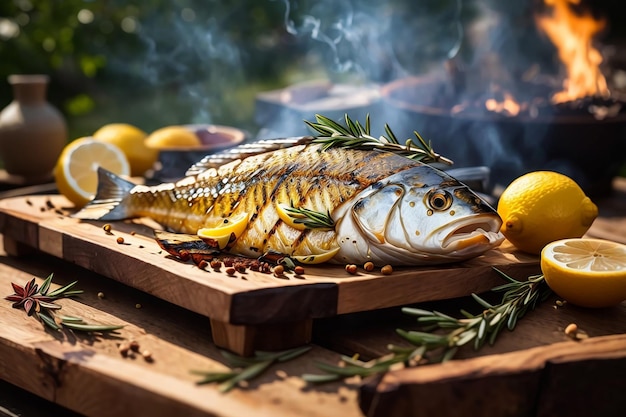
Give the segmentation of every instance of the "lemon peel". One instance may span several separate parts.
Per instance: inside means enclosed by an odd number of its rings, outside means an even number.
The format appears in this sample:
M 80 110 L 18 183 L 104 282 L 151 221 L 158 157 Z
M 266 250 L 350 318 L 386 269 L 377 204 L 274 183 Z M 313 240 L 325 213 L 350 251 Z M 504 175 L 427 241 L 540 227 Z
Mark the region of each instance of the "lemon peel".
M 497 208 L 498 213 L 503 221 L 501 231 L 508 240 L 517 248 L 525 252 L 538 255 L 546 244 L 559 239 L 582 237 L 592 224 L 598 214 L 598 208 L 585 194 L 575 181 L 565 175 L 550 171 L 534 171 L 515 179 L 505 190 L 500 197 Z
M 158 150 L 152 149 L 145 145 L 145 140 L 148 136 L 146 132 L 133 125 L 126 123 L 111 123 L 102 126 L 92 134 L 93 138 L 100 141 L 107 142 L 119 147 L 124 153 L 127 158 L 130 165 L 131 171 L 130 175 L 135 176 L 140 176 L 153 167 L 158 158 Z

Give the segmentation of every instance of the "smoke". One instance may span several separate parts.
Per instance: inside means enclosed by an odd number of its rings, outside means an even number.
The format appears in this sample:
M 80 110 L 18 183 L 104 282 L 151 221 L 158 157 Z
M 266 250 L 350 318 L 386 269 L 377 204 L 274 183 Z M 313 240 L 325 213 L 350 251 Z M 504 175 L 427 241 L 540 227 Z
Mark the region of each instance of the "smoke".
M 309 39 L 319 44 L 316 49 L 325 56 L 331 75 L 350 73 L 370 81 L 383 82 L 425 71 L 430 65 L 457 56 L 463 41 L 463 0 L 427 0 L 419 2 L 392 0 L 381 2 L 370 0 L 337 1 L 329 0 L 318 1 L 306 8 L 296 0 L 280 0 L 285 6 L 285 30 L 299 39 Z

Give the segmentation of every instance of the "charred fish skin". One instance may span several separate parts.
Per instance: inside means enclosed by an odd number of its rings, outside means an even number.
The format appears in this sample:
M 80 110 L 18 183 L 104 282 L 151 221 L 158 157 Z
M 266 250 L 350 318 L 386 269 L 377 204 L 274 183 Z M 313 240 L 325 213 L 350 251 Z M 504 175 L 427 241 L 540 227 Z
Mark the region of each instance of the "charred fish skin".
M 322 151 L 320 145 L 305 144 L 247 157 L 216 168 L 211 168 L 177 182 L 150 187 L 141 185 L 131 187 L 128 183 L 115 186 L 119 181 L 111 173 L 101 172 L 99 190 L 95 199 L 74 216 L 85 219 L 112 220 L 143 216 L 152 218 L 170 231 L 193 234 L 202 228 L 216 228 L 231 219 L 246 215 L 247 223 L 245 229 L 228 247 L 228 252 L 256 258 L 269 250 L 300 257 L 323 255 L 338 253 L 331 261 L 364 262 L 368 260 L 401 265 L 418 265 L 426 263 L 451 262 L 471 256 L 446 249 L 431 236 L 432 232 L 469 215 L 470 202 L 474 202 L 482 216 L 499 218 L 493 209 L 477 203 L 480 199 L 469 190 L 461 192 L 462 184 L 434 168 L 392 153 L 335 148 Z M 333 228 L 296 228 L 281 219 L 278 205 L 302 207 L 321 213 L 329 212 L 337 225 Z M 426 192 L 440 188 L 443 182 L 446 194 L 458 204 L 446 216 L 433 216 L 440 209 L 408 210 L 418 205 L 425 207 L 431 205 L 418 190 Z M 475 245 L 477 255 L 500 243 L 490 235 L 487 245 Z M 430 222 L 415 224 L 402 216 L 431 218 Z M 479 223 L 485 228 L 495 227 L 496 219 Z M 469 221 L 463 230 L 469 231 L 472 225 Z M 499 226 L 484 232 L 491 233 L 499 230 Z M 406 232 L 405 223 L 414 229 Z M 425 237 L 429 237 L 428 243 L 420 243 Z

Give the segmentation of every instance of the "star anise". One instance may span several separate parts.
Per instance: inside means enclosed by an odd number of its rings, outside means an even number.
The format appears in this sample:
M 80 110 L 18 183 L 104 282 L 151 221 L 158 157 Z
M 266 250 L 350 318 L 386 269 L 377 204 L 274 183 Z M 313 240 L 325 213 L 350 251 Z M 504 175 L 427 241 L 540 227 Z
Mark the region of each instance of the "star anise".
M 41 286 L 37 286 L 35 277 L 23 286 L 11 282 L 14 292 L 15 293 L 5 297 L 6 300 L 13 301 L 13 308 L 23 308 L 29 316 L 33 316 L 40 320 L 44 325 L 53 330 L 59 330 L 66 328 L 76 331 L 89 332 L 107 332 L 116 330 L 125 327 L 122 325 L 107 325 L 91 324 L 84 322 L 80 317 L 70 317 L 66 316 L 56 317 L 52 311 L 61 309 L 60 305 L 54 303 L 57 299 L 65 298 L 80 294 L 84 291 L 71 289 L 77 284 L 77 280 L 53 291 L 49 291 L 52 280 L 53 274 L 51 274 L 42 282 Z
M 13 283 L 11 284 L 15 293 L 4 298 L 7 300 L 15 302 L 13 304 L 13 308 L 23 308 L 29 316 L 35 312 L 39 312 L 42 306 L 48 309 L 60 309 L 62 306 L 52 303 L 56 298 L 42 293 L 43 285 L 41 289 L 36 283 L 34 278 L 23 286 Z

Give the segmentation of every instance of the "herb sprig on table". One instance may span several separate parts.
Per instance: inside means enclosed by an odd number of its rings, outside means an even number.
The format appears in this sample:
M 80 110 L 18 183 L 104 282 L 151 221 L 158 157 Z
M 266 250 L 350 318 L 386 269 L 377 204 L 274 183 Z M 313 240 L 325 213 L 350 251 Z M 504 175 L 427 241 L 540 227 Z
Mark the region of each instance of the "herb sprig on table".
M 19 308 L 24 309 L 28 316 L 33 316 L 39 320 L 44 326 L 53 330 L 58 331 L 64 328 L 75 331 L 88 332 L 107 332 L 116 330 L 125 327 L 122 325 L 100 325 L 87 323 L 82 319 L 78 317 L 64 316 L 57 316 L 54 312 L 61 309 L 61 305 L 55 303 L 58 299 L 67 298 L 80 294 L 84 291 L 74 289 L 77 280 L 50 292 L 50 288 L 54 274 L 50 274 L 39 287 L 34 277 L 23 286 L 13 283 L 11 283 L 14 293 L 5 297 L 5 300 L 12 301 L 14 308 Z
M 353 121 L 346 113 L 344 126 L 323 115 L 315 114 L 316 122 L 306 121 L 304 122 L 319 134 L 312 142 L 323 144 L 322 151 L 335 147 L 352 149 L 373 150 L 382 150 L 402 155 L 411 159 L 427 163 L 441 163 L 452 166 L 453 161 L 435 152 L 430 142 L 425 140 L 418 132 L 414 131 L 415 139 L 408 138 L 402 145 L 387 123 L 384 128 L 386 135 L 382 135 L 378 138 L 371 135 L 370 114 L 366 116 L 365 127 L 358 121 Z
M 478 350 L 486 343 L 493 344 L 503 327 L 513 330 L 519 319 L 550 295 L 551 291 L 545 282 L 543 275 L 530 276 L 527 281 L 518 281 L 494 268 L 508 282 L 491 290 L 504 293 L 499 304 L 491 304 L 474 293 L 472 297 L 485 309 L 475 316 L 461 309 L 462 318 L 456 318 L 437 311 L 430 311 L 413 308 L 402 308 L 403 313 L 417 317 L 417 322 L 427 326 L 423 331 L 406 331 L 398 328 L 397 333 L 412 345 L 407 347 L 391 345 L 387 346 L 390 354 L 365 362 L 353 357 L 342 356 L 342 365 L 336 365 L 317 363 L 318 368 L 326 373 L 320 374 L 306 374 L 302 376 L 304 380 L 313 383 L 328 382 L 356 376 L 364 377 L 385 372 L 396 366 L 413 366 L 425 363 L 444 362 L 453 358 L 460 347 L 470 343 Z
M 426 327 L 421 331 L 408 331 L 397 328 L 397 333 L 411 345 L 407 346 L 388 345 L 389 354 L 367 361 L 361 361 L 357 357 L 341 356 L 341 364 L 337 365 L 319 362 L 315 365 L 324 373 L 301 375 L 304 380 L 311 383 L 322 383 L 335 381 L 356 376 L 365 377 L 386 372 L 397 367 L 410 367 L 422 364 L 442 362 L 452 359 L 460 348 L 471 343 L 476 351 L 486 343 L 493 344 L 503 328 L 513 330 L 520 319 L 548 297 L 552 292 L 545 282 L 543 275 L 534 275 L 523 281 L 519 281 L 494 268 L 507 282 L 491 290 L 503 294 L 499 303 L 492 304 L 475 294 L 471 296 L 484 310 L 475 315 L 461 309 L 462 318 L 456 318 L 440 312 L 413 308 L 402 308 L 403 313 L 416 317 L 418 322 Z M 223 355 L 233 368 L 223 372 L 192 371 L 204 378 L 196 384 L 220 383 L 218 390 L 225 393 L 242 382 L 252 380 L 261 374 L 274 363 L 283 362 L 298 357 L 311 349 L 307 346 L 280 352 L 256 352 L 254 356 L 249 358 L 222 351 Z
M 196 383 L 199 385 L 211 383 L 219 383 L 218 390 L 221 392 L 228 392 L 242 382 L 249 381 L 259 376 L 273 364 L 288 361 L 297 357 L 305 353 L 311 349 L 307 346 L 296 348 L 278 352 L 269 352 L 257 351 L 253 357 L 242 357 L 226 351 L 221 351 L 222 354 L 232 367 L 230 371 L 220 372 L 193 371 L 191 372 L 203 378 Z

